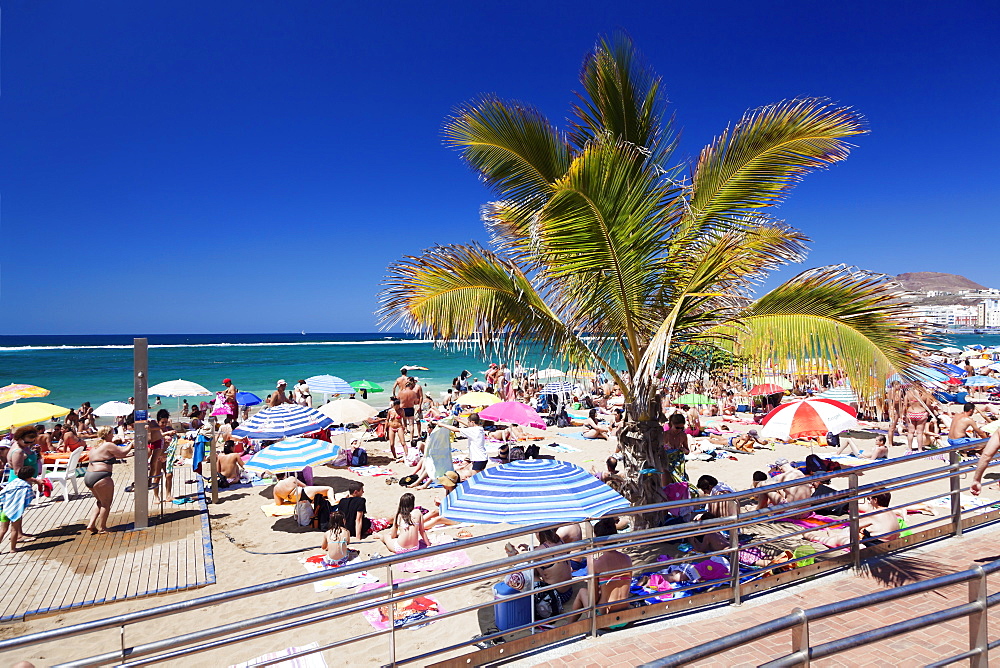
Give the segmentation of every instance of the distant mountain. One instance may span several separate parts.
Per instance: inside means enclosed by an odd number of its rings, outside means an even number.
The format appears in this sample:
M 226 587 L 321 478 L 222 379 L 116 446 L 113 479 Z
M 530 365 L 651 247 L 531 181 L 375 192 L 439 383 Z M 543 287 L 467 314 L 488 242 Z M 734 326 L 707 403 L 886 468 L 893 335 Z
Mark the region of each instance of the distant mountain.
M 907 290 L 913 292 L 941 291 L 948 292 L 957 292 L 961 290 L 982 290 L 987 288 L 962 276 L 953 274 L 936 272 L 909 272 L 896 276 L 896 280 Z

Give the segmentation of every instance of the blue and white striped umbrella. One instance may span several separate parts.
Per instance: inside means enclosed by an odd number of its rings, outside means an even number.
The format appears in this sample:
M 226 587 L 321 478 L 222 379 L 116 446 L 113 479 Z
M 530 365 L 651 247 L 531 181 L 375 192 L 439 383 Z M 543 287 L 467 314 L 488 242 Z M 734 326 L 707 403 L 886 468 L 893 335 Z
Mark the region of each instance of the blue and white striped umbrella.
M 312 392 L 319 392 L 329 394 L 353 394 L 358 391 L 344 380 L 338 377 L 330 375 L 317 375 L 305 379 Z
M 277 473 L 282 472 L 300 471 L 308 466 L 329 461 L 335 458 L 339 451 L 339 446 L 321 440 L 296 437 L 291 437 L 263 449 L 246 462 L 245 468 L 252 471 Z
M 313 408 L 290 404 L 282 404 L 261 410 L 237 428 L 233 430 L 233 434 L 238 437 L 248 437 L 252 439 L 276 439 L 319 431 L 333 424 L 331 419 Z
M 964 385 L 971 387 L 991 387 L 1000 385 L 1000 380 L 986 376 L 978 375 L 977 376 L 973 376 L 965 380 Z
M 850 387 L 836 387 L 825 391 L 818 395 L 819 397 L 839 401 L 847 404 L 854 403 L 858 403 L 858 397 Z
M 441 502 L 441 516 L 454 521 L 481 524 L 507 523 L 526 524 L 580 521 L 627 509 L 631 506 L 626 499 L 583 469 L 571 463 L 555 460 L 541 459 L 537 460 L 522 460 L 488 468 L 462 483 Z
M 564 381 L 554 381 L 546 384 L 541 390 L 541 394 L 565 394 L 572 393 L 574 389 L 574 385 L 572 383 Z

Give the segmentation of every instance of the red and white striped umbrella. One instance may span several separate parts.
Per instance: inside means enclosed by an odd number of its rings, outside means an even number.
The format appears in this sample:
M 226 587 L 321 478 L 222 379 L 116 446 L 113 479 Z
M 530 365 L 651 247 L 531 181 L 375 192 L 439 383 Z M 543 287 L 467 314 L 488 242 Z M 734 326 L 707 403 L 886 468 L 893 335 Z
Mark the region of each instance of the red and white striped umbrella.
M 760 434 L 762 437 L 787 439 L 825 435 L 829 432 L 836 434 L 858 427 L 856 410 L 847 404 L 832 399 L 814 398 L 783 404 L 773 410 L 764 417 Z

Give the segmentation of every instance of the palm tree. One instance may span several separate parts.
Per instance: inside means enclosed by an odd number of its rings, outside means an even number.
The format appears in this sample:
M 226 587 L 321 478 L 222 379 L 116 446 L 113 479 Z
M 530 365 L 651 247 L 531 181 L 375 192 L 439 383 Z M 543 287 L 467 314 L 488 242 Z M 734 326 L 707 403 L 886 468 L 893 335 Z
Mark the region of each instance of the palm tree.
M 481 352 L 508 350 L 527 340 L 542 344 L 573 364 L 605 367 L 626 396 L 626 425 L 619 436 L 629 480 L 625 493 L 634 504 L 660 501 L 658 476 L 638 474 L 645 469 L 665 470 L 658 392 L 665 377 L 708 370 L 722 362 L 748 369 L 794 364 L 801 370 L 823 359 L 844 370 L 861 397 L 876 398 L 892 373 L 909 374 L 922 343 L 907 323 L 909 313 L 894 286 L 883 276 L 839 266 L 806 271 L 755 301 L 752 289 L 772 270 L 805 257 L 807 237 L 767 214 L 805 174 L 845 159 L 851 146 L 845 140 L 866 131 L 858 113 L 821 99 L 793 99 L 751 111 L 702 150 L 695 164 L 672 163 L 675 141 L 658 77 L 641 60 L 629 39 L 621 36 L 600 41 L 583 64 L 580 93 L 569 130 L 560 131 L 532 106 L 487 96 L 461 107 L 445 126 L 445 139 L 499 196 L 482 210 L 493 249 L 474 244 L 438 246 L 391 264 L 381 297 L 381 321 L 448 343 L 475 341 Z

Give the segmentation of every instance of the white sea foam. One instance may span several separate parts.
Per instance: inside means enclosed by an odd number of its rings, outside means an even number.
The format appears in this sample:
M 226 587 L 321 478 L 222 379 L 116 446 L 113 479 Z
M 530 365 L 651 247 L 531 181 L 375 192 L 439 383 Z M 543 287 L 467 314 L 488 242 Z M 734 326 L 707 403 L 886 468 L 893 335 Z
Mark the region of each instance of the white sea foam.
M 349 341 L 292 342 L 226 343 L 228 342 L 193 344 L 150 344 L 148 348 L 191 348 L 214 347 L 261 347 L 284 346 L 334 346 L 357 345 L 381 345 L 434 343 L 430 340 L 411 340 L 383 340 Z M 60 350 L 109 349 L 132 349 L 133 345 L 81 345 L 79 346 L 16 346 L 6 347 L 0 346 L 0 352 Z

